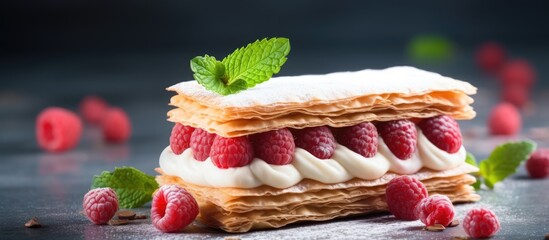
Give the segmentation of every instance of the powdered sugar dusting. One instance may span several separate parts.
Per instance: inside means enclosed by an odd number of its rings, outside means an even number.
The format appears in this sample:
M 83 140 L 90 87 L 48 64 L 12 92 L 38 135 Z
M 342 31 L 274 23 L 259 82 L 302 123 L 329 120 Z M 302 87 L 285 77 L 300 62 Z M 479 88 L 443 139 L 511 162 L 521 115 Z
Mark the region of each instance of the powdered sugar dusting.
M 378 70 L 369 69 L 353 72 L 339 72 L 322 75 L 312 75 L 277 77 L 248 90 L 239 93 L 226 96 L 222 96 L 214 92 L 209 91 L 195 81 L 184 82 L 171 86 L 167 90 L 176 91 L 206 105 L 221 107 L 246 107 L 258 105 L 266 105 L 292 103 L 301 103 L 313 101 L 321 101 L 354 98 L 359 96 L 372 95 L 384 93 L 417 94 L 434 91 L 460 91 L 470 95 L 476 93 L 476 88 L 466 82 L 443 76 L 439 74 L 422 70 L 413 67 L 402 66 Z

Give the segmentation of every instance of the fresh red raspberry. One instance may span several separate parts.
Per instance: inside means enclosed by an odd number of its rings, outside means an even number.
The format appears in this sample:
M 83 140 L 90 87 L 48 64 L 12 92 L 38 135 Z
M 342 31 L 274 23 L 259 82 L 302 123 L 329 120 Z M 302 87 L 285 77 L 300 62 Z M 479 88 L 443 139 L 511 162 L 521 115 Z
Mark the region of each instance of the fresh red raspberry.
M 487 42 L 482 45 L 477 49 L 476 56 L 476 61 L 480 68 L 485 71 L 490 73 L 494 73 L 502 66 L 505 60 L 505 52 L 503 48 L 500 44 L 493 42 Z
M 440 224 L 444 226 L 448 226 L 452 222 L 454 218 L 455 211 L 452 203 L 448 197 L 443 195 L 432 195 L 432 196 L 422 199 L 418 204 L 415 209 L 415 213 L 418 218 L 427 226 L 431 226 L 436 224 Z
M 201 161 L 205 161 L 210 155 L 211 147 L 215 138 L 217 135 L 214 133 L 210 133 L 204 130 L 198 128 L 191 134 L 190 143 L 190 147 L 191 147 L 194 159 Z
M 118 209 L 118 200 L 116 194 L 114 190 L 110 188 L 97 188 L 89 191 L 84 197 L 82 205 L 86 216 L 91 221 L 95 224 L 105 224 L 114 216 Z
M 81 101 L 80 106 L 80 112 L 85 120 L 89 123 L 92 124 L 99 124 L 103 115 L 108 108 L 108 105 L 106 101 L 101 98 L 97 96 L 87 96 Z
M 527 89 L 523 86 L 517 85 L 513 85 L 515 86 L 506 86 L 504 87 L 502 92 L 501 99 L 503 102 L 507 102 L 511 103 L 517 107 L 517 108 L 521 108 L 524 107 L 529 100 L 529 96 L 530 94 L 528 89 Z
M 295 145 L 293 135 L 288 129 L 284 128 L 284 129 L 275 130 L 267 132 L 260 133 L 252 135 L 251 138 L 256 156 L 261 159 L 270 164 L 279 165 L 284 165 L 289 164 L 293 161 L 293 157 L 295 149 Z
M 332 157 L 335 151 L 336 143 L 335 139 L 332 133 L 328 127 L 324 126 L 318 127 L 313 127 L 302 129 L 297 129 L 294 131 L 295 143 L 297 147 L 304 149 L 316 157 L 320 159 L 328 159 Z
M 466 215 L 463 221 L 463 227 L 466 233 L 470 236 L 476 238 L 485 238 L 490 237 L 497 233 L 500 228 L 500 224 L 498 219 L 494 213 L 488 209 L 484 208 L 477 208 L 475 209 L 471 209 Z
M 108 142 L 115 143 L 121 143 L 126 142 L 129 138 L 131 134 L 131 124 L 129 119 L 126 113 L 122 109 L 114 107 L 107 110 L 103 116 L 101 121 L 101 125 L 103 134 L 103 138 Z
M 489 116 L 488 123 L 489 130 L 492 135 L 513 135 L 517 134 L 520 130 L 521 126 L 521 116 L 519 112 L 515 106 L 509 103 L 501 103 L 493 108 Z
M 423 183 L 414 178 L 405 175 L 393 179 L 388 183 L 386 191 L 386 200 L 389 210 L 396 218 L 406 220 L 416 220 L 420 218 L 415 213 L 415 208 L 420 201 L 428 196 L 427 190 Z
M 379 134 L 382 138 L 385 143 L 394 155 L 398 158 L 402 160 L 409 159 L 416 150 L 417 136 L 417 131 L 415 127 L 414 123 L 408 120 L 392 120 L 394 121 L 381 122 L 376 126 Z
M 170 145 L 171 149 L 174 153 L 178 155 L 182 153 L 182 152 L 190 147 L 190 142 L 191 136 L 195 129 L 196 128 L 194 128 L 190 126 L 186 126 L 179 123 L 176 123 L 172 129 L 171 135 L 170 138 Z
M 228 138 L 217 136 L 214 141 L 212 145 L 210 155 L 212 163 L 219 168 L 224 169 L 244 166 L 250 164 L 254 157 L 253 147 L 249 140 L 247 136 L 240 137 Z
M 50 107 L 43 110 L 38 116 L 36 122 L 36 136 L 38 144 L 44 150 L 52 152 L 60 152 L 74 148 L 78 144 L 82 131 L 82 124 L 80 118 L 74 113 L 66 109 L 57 107 Z
M 526 168 L 529 174 L 532 178 L 546 178 L 549 174 L 549 148 L 540 148 L 533 153 L 527 161 L 526 164 Z
M 462 145 L 462 136 L 460 131 L 459 124 L 451 117 L 446 115 L 442 115 L 425 119 L 418 124 L 423 133 L 427 138 L 432 143 L 440 149 L 445 151 L 449 153 L 454 153 L 458 151 Z
M 520 59 L 514 60 L 509 62 L 504 65 L 500 73 L 500 78 L 505 87 L 512 86 L 516 85 L 523 86 L 523 88 L 530 89 L 535 82 L 536 74 L 534 69 L 532 65 L 525 60 Z
M 371 158 L 377 153 L 378 137 L 378 133 L 375 125 L 369 122 L 365 122 L 352 126 L 335 129 L 334 134 L 337 142 L 347 147 L 351 150 L 367 158 Z
M 151 219 L 154 226 L 162 232 L 176 232 L 183 229 L 194 221 L 199 212 L 198 204 L 193 196 L 183 188 L 176 185 L 163 185 L 154 193 L 151 208 Z

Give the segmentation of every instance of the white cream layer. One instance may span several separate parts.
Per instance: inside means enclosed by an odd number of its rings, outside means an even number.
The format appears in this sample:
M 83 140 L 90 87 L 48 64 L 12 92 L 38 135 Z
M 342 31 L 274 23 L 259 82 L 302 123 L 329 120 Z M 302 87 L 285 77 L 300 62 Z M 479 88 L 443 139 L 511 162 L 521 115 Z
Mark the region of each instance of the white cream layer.
M 462 145 L 457 153 L 450 154 L 438 148 L 427 139 L 419 128 L 417 149 L 409 160 L 400 160 L 392 153 L 384 142 L 382 138 L 378 139 L 378 152 L 373 158 L 366 158 L 341 145 L 337 144 L 334 154 L 331 159 L 322 160 L 317 158 L 302 148 L 296 148 L 293 163 L 286 165 L 271 165 L 258 158 L 253 159 L 252 163 L 246 166 L 226 169 L 218 169 L 209 158 L 202 162 L 194 159 L 190 148 L 184 151 L 181 155 L 175 155 L 168 145 L 160 155 L 159 163 L 161 168 L 166 174 L 181 177 L 184 181 L 203 186 L 223 187 L 253 188 L 263 185 L 267 185 L 277 188 L 286 188 L 294 185 L 306 178 L 329 184 L 344 182 L 356 177 L 367 180 L 377 179 L 389 171 L 401 174 L 413 174 L 423 167 L 439 171 L 453 168 L 465 161 L 466 151 Z

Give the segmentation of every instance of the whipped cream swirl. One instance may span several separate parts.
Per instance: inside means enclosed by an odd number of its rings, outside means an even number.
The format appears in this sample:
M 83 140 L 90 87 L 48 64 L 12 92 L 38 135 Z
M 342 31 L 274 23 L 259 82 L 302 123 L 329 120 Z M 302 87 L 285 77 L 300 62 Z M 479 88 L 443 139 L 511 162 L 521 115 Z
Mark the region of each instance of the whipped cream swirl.
M 404 160 L 398 159 L 389 149 L 380 136 L 378 140 L 378 151 L 375 156 L 368 158 L 356 153 L 342 145 L 337 144 L 334 154 L 331 159 L 319 159 L 302 148 L 296 148 L 293 163 L 286 165 L 272 165 L 258 158 L 254 158 L 250 165 L 235 168 L 221 169 L 212 164 L 210 157 L 204 161 L 198 161 L 194 159 L 190 148 L 184 151 L 181 155 L 175 155 L 168 145 L 160 155 L 159 163 L 161 168 L 166 174 L 181 177 L 184 181 L 203 186 L 220 187 L 254 188 L 262 185 L 266 185 L 277 188 L 286 188 L 294 185 L 305 179 L 311 179 L 328 184 L 345 182 L 356 177 L 367 180 L 373 180 L 379 178 L 389 171 L 400 174 L 414 174 L 423 167 L 438 171 L 450 169 L 458 166 L 465 160 L 466 152 L 462 145 L 457 153 L 450 154 L 438 148 L 429 141 L 418 128 L 418 141 L 416 150 L 410 159 Z

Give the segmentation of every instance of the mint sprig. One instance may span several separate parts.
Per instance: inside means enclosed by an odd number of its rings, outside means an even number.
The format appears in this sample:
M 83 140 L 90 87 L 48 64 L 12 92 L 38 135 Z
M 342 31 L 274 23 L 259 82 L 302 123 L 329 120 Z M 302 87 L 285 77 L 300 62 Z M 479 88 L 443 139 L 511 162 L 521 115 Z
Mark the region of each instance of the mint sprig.
M 493 189 L 495 184 L 505 179 L 516 172 L 521 163 L 526 160 L 535 149 L 537 145 L 531 141 L 520 141 L 518 142 L 510 142 L 497 146 L 492 152 L 488 158 L 480 162 L 478 166 L 480 170 L 476 175 L 478 181 L 473 186 L 478 190 L 483 182 L 488 188 Z M 468 154 L 465 162 L 477 167 L 476 161 L 472 155 Z
M 120 167 L 122 168 L 117 168 L 112 172 L 105 171 L 98 175 L 93 176 L 92 188 L 110 187 L 117 193 L 119 204 L 122 208 L 137 208 L 152 200 L 152 194 L 159 186 L 154 177 L 146 174 L 132 167 Z
M 275 74 L 279 72 L 282 65 L 286 62 L 290 49 L 290 44 L 288 38 L 270 38 L 256 41 L 236 50 L 219 62 L 215 57 L 207 55 L 203 56 L 197 56 L 190 61 L 191 68 L 193 75 L 197 82 L 209 90 L 224 95 L 233 94 L 252 87 L 258 84 L 268 80 Z

